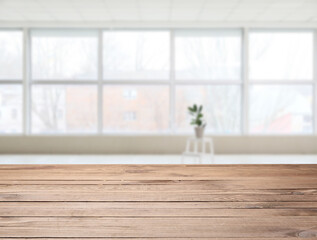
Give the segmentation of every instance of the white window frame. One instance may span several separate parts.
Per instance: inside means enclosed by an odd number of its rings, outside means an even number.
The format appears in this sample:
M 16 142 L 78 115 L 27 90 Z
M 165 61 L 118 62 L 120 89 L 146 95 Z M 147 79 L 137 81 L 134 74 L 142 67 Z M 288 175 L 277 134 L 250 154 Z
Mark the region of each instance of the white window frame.
M 155 132 L 141 133 L 137 133 L 139 135 L 187 135 L 192 133 L 175 131 L 175 94 L 176 86 L 185 84 L 198 85 L 239 85 L 241 89 L 241 134 L 212 134 L 219 136 L 241 136 L 249 135 L 252 136 L 298 136 L 316 136 L 317 134 L 317 28 L 313 28 L 309 27 L 300 29 L 296 28 L 264 28 L 268 31 L 282 31 L 286 30 L 295 31 L 303 31 L 301 30 L 313 31 L 314 38 L 313 77 L 313 81 L 258 81 L 250 82 L 248 74 L 249 72 L 249 32 L 252 30 L 261 30 L 260 28 L 238 27 L 224 27 L 225 30 L 232 29 L 238 29 L 242 31 L 241 38 L 242 59 L 241 66 L 241 81 L 187 81 L 175 80 L 175 32 L 177 29 L 166 28 L 160 29 L 148 29 L 144 28 L 126 29 L 122 28 L 116 30 L 127 30 L 131 31 L 150 30 L 162 30 L 170 32 L 170 69 L 169 80 L 142 81 L 134 80 L 115 80 L 113 81 L 103 80 L 103 31 L 108 31 L 112 29 L 91 27 L 91 30 L 98 30 L 98 79 L 93 81 L 87 80 L 61 80 L 55 81 L 51 80 L 39 81 L 41 80 L 31 81 L 31 33 L 32 27 L 16 28 L 6 28 L 1 28 L 0 30 L 20 30 L 23 34 L 23 79 L 19 80 L 0 81 L 0 85 L 5 84 L 15 84 L 22 85 L 23 91 L 23 113 L 22 111 L 23 121 L 22 134 L 6 134 L 3 136 L 18 135 L 76 135 L 135 135 L 136 133 L 111 133 L 103 132 L 103 87 L 107 85 L 118 85 L 122 84 L 135 85 L 164 85 L 169 86 L 170 103 L 169 114 L 169 131 L 166 133 Z M 32 85 L 37 84 L 69 84 L 73 85 L 80 84 L 96 86 L 98 95 L 98 120 L 96 133 L 73 133 L 39 134 L 31 133 L 31 114 L 32 116 L 31 95 Z M 257 84 L 275 84 L 280 85 L 297 84 L 301 84 L 305 85 L 310 84 L 313 88 L 313 133 L 311 134 L 268 134 L 249 134 L 249 87 Z M 209 29 L 221 29 L 218 27 Z M 195 31 L 197 29 L 187 29 Z
M 102 81 L 102 62 L 102 38 L 100 41 L 100 29 L 88 29 L 92 31 L 96 31 L 97 35 L 97 62 L 98 66 L 97 73 L 97 79 L 76 80 L 66 79 L 68 80 L 52 79 L 46 80 L 42 79 L 38 79 L 34 80 L 32 78 L 32 38 L 32 32 L 33 28 L 26 28 L 24 38 L 28 40 L 26 40 L 26 76 L 25 80 L 26 84 L 26 98 L 27 103 L 25 107 L 26 111 L 26 118 L 25 120 L 26 130 L 25 134 L 35 136 L 61 136 L 69 135 L 73 136 L 88 135 L 98 135 L 103 133 L 100 130 L 100 124 L 102 124 L 102 87 L 100 91 L 100 85 Z M 86 132 L 77 132 L 71 133 L 67 132 L 65 133 L 61 132 L 51 133 L 32 133 L 32 100 L 31 102 L 32 94 L 32 87 L 38 85 L 73 85 L 84 85 L 93 86 L 97 88 L 97 118 L 96 131 Z M 48 30 L 45 28 L 35 29 L 38 30 Z M 53 28 L 50 30 L 60 30 L 59 28 Z M 74 28 L 67 28 L 67 30 L 74 30 Z M 83 31 L 88 30 L 85 28 L 81 28 Z M 66 30 L 62 28 L 62 30 Z
M 244 73 L 246 74 L 246 81 L 247 91 L 244 97 L 247 101 L 243 107 L 247 109 L 247 113 L 245 121 L 249 121 L 248 117 L 249 115 L 249 102 L 250 94 L 249 90 L 251 86 L 262 85 L 274 85 L 281 86 L 296 85 L 311 86 L 312 88 L 312 133 L 268 133 L 253 133 L 247 132 L 246 136 L 247 135 L 256 136 L 308 136 L 317 135 L 317 98 L 316 100 L 317 92 L 317 38 L 317 29 L 310 29 L 286 28 L 280 29 L 264 28 L 252 28 L 247 31 L 247 35 L 245 38 L 248 42 L 246 46 L 247 50 L 246 61 L 248 61 L 244 63 L 247 68 Z M 251 31 L 258 32 L 294 32 L 292 33 L 301 32 L 312 32 L 313 36 L 313 73 L 312 80 L 258 80 L 253 80 L 252 82 L 248 75 L 249 71 L 249 37 Z M 247 129 L 249 129 L 249 122 L 247 122 Z
M 25 96 L 24 89 L 25 89 L 24 84 L 24 65 L 25 61 L 24 58 L 25 54 L 24 52 L 26 48 L 24 43 L 25 35 L 22 29 L 20 28 L 1 28 L 0 26 L 0 31 L 20 31 L 22 35 L 22 70 L 22 78 L 20 79 L 14 79 L 10 80 L 0 79 L 0 86 L 3 85 L 17 85 L 22 87 L 22 98 Z M 24 112 L 25 107 L 24 106 L 24 99 L 22 99 L 22 127 L 21 125 L 22 133 L 14 133 L 4 134 L 0 134 L 0 136 L 11 136 L 11 135 L 15 136 L 24 135 L 25 131 L 24 122 L 24 118 L 25 120 L 26 116 Z

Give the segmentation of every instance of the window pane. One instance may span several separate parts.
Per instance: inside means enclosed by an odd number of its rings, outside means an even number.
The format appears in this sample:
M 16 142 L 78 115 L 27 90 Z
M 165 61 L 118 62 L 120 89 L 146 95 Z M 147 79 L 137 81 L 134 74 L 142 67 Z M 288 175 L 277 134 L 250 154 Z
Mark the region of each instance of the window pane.
M 250 131 L 253 133 L 260 133 L 264 134 L 275 133 L 282 133 L 286 134 L 295 133 L 312 133 L 312 87 L 308 85 L 302 85 L 298 86 L 292 85 L 287 86 L 258 85 L 251 87 L 250 101 Z
M 11 85 L 0 85 L 0 134 L 7 134 L 22 133 L 22 90 L 21 86 Z
M 52 80 L 72 80 L 70 79 L 79 80 L 85 80 L 97 79 L 97 48 L 98 44 L 97 33 L 96 31 L 66 30 L 37 30 L 32 32 L 32 75 L 33 79 L 47 80 L 51 79 Z
M 313 76 L 313 32 L 261 32 L 255 31 L 250 34 L 250 78 L 254 80 L 312 80 Z
M 17 80 L 22 79 L 22 44 L 23 46 L 22 39 L 22 31 L 0 31 L 0 80 Z
M 35 85 L 32 89 L 32 133 L 75 133 L 96 132 L 97 124 L 97 88 L 90 86 L 77 86 L 55 85 Z
M 105 31 L 103 35 L 103 56 L 104 60 L 103 64 L 104 72 L 104 79 L 121 79 L 142 80 L 169 79 L 169 40 L 170 42 L 169 32 L 165 31 Z
M 240 132 L 241 98 L 240 87 L 236 86 L 178 86 L 176 89 L 176 113 L 175 120 L 177 129 L 180 130 L 192 131 L 194 127 L 190 125 L 190 121 L 191 117 L 186 109 L 194 104 L 203 104 L 203 112 L 205 120 L 207 123 L 206 130 L 213 133 L 230 134 L 235 134 Z
M 103 121 L 104 131 L 117 132 L 126 132 L 130 131 L 145 132 L 149 131 L 153 132 L 164 131 L 168 129 L 169 125 L 169 87 L 165 86 L 146 86 L 126 85 L 124 86 L 105 86 L 104 89 L 103 111 L 104 115 Z
M 177 31 L 175 35 L 176 63 L 176 79 L 181 80 L 241 80 L 241 31 L 230 31 L 208 30 L 204 31 Z

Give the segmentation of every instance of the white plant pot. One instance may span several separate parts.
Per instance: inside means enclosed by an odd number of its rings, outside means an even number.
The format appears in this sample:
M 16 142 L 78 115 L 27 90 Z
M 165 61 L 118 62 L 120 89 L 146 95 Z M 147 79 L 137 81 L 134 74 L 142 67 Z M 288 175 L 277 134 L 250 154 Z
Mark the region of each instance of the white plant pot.
M 204 133 L 205 127 L 195 127 L 195 134 L 196 138 L 203 138 L 204 137 Z

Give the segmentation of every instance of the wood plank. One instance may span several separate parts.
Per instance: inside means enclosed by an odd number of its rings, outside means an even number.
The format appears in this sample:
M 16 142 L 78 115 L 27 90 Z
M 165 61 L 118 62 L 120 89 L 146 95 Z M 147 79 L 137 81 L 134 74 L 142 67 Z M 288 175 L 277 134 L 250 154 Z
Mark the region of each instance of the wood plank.
M 0 165 L 0 180 L 124 180 L 184 180 L 199 180 L 226 179 L 240 177 L 293 177 L 317 177 L 317 165 L 305 165 L 85 165 L 85 168 L 81 165 Z
M 213 184 L 207 184 L 204 183 L 200 184 L 192 184 L 171 184 L 167 185 L 163 184 L 149 185 L 145 184 L 141 185 L 142 184 L 134 185 L 130 184 L 126 185 L 119 184 L 109 185 L 76 185 L 60 185 L 62 184 L 54 185 L 40 185 L 42 184 L 34 185 L 0 185 L 0 193 L 14 193 L 18 192 L 22 193 L 29 192 L 56 193 L 64 192 L 73 193 L 87 193 L 92 192 L 96 193 L 113 192 L 172 192 L 192 192 L 197 193 L 220 194 L 222 195 L 227 194 L 253 194 L 286 195 L 317 195 L 317 188 L 305 189 L 294 189 L 296 188 L 288 189 L 215 189 Z
M 0 201 L 53 201 L 80 201 L 78 202 L 87 201 L 116 201 L 121 202 L 132 201 L 136 202 L 143 201 L 169 201 L 180 202 L 178 201 L 191 202 L 207 201 L 216 202 L 230 202 L 234 201 L 243 202 L 256 202 L 260 201 L 267 202 L 288 202 L 292 201 L 311 202 L 317 201 L 317 195 L 292 195 L 246 194 L 211 194 L 207 192 L 206 193 L 184 192 L 181 193 L 177 192 L 146 192 L 148 191 L 140 192 L 108 192 L 103 192 L 105 193 L 95 192 L 85 192 L 81 193 L 73 192 L 67 192 L 65 193 L 61 192 L 57 193 L 45 192 L 26 192 L 0 193 Z
M 234 237 L 238 235 L 246 238 L 267 237 L 271 238 L 278 237 L 317 237 L 317 217 L 279 217 L 245 218 L 242 225 L 241 218 L 184 218 L 180 219 L 166 218 L 100 218 L 79 218 L 75 217 L 67 218 L 56 217 L 44 218 L 6 217 L 0 217 L 0 235 L 4 237 L 104 237 L 188 237 Z
M 214 206 L 211 204 L 201 204 L 198 202 L 186 206 L 183 202 L 172 204 L 163 204 L 143 203 L 122 202 L 121 204 L 115 203 L 106 204 L 102 202 L 78 202 L 74 203 L 64 202 L 24 202 L 20 203 L 16 202 L 2 202 L 0 205 L 0 216 L 56 216 L 66 216 L 79 217 L 90 216 L 113 217 L 228 217 L 281 216 L 317 216 L 317 204 L 315 204 L 315 208 L 307 208 L 306 203 L 301 203 L 301 208 L 297 208 L 293 205 L 289 204 L 288 208 L 283 209 L 277 208 L 255 208 L 252 206 L 244 206 L 245 208 L 240 208 L 234 209 L 234 204 L 233 203 L 230 209 L 229 204 L 221 206 Z
M 0 180 L 0 185 L 21 185 L 25 186 L 32 185 L 82 185 L 86 186 L 103 185 L 123 186 L 128 185 L 144 185 L 148 186 L 157 185 L 162 185 L 166 186 L 173 185 L 180 187 L 188 185 L 197 187 L 198 188 L 205 188 L 207 187 L 220 190 L 231 189 L 229 190 L 238 189 L 307 189 L 317 189 L 317 177 L 298 177 L 290 178 L 272 177 L 268 178 L 264 177 L 251 178 L 241 178 L 237 177 L 231 180 L 227 179 L 203 180 L 119 180 L 87 180 L 83 181 L 81 180 Z
M 141 201 L 143 202 L 0 202 L 0 210 L 6 207 L 13 208 L 25 208 L 32 207 L 41 209 L 42 208 L 80 208 L 108 209 L 114 208 L 131 209 L 129 208 L 136 209 L 144 208 L 163 209 L 193 208 L 214 209 L 317 209 L 317 202 L 147 202 Z
M 244 240 L 249 238 L 244 238 L 236 237 L 234 238 L 137 238 L 137 239 L 138 239 L 143 240 Z M 115 237 L 115 238 L 98 238 L 93 237 L 95 238 L 56 238 L 59 240 L 79 240 L 77 239 L 84 240 L 109 240 L 113 239 L 118 240 L 136 240 L 136 239 L 136 238 L 119 238 Z M 52 240 L 52 238 L 10 238 L 3 238 L 0 236 L 0 240 Z M 250 238 L 253 240 L 266 240 L 269 238 Z M 300 238 L 296 237 L 289 237 L 286 239 L 291 240 L 297 240 Z M 285 240 L 285 238 L 274 238 L 274 240 Z M 316 240 L 316 238 L 305 238 L 305 240 Z

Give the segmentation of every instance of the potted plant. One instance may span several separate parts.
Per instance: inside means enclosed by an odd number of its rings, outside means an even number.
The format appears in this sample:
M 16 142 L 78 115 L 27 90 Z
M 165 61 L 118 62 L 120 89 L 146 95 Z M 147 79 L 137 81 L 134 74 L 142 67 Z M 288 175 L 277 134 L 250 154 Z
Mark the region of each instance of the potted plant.
M 198 106 L 195 103 L 192 107 L 188 107 L 189 114 L 193 117 L 190 124 L 195 126 L 195 134 L 197 138 L 202 138 L 204 134 L 204 131 L 206 124 L 203 119 L 203 115 L 202 113 L 203 107 L 202 105 Z

